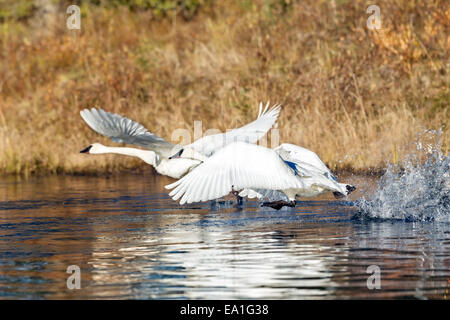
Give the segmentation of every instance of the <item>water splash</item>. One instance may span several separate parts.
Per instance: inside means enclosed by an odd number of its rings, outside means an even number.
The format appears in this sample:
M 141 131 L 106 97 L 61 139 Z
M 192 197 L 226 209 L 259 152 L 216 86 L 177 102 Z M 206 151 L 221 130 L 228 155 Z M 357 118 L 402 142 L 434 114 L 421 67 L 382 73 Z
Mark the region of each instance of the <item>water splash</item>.
M 441 147 L 442 130 L 434 131 L 428 130 L 420 134 L 416 142 L 417 153 L 408 157 L 399 165 L 388 165 L 385 174 L 381 177 L 374 195 L 369 199 L 361 198 L 356 204 L 359 210 L 355 215 L 354 219 L 391 219 L 407 221 L 435 221 L 450 222 L 450 158 L 442 153 Z M 422 142 L 431 135 L 438 139 L 437 143 Z

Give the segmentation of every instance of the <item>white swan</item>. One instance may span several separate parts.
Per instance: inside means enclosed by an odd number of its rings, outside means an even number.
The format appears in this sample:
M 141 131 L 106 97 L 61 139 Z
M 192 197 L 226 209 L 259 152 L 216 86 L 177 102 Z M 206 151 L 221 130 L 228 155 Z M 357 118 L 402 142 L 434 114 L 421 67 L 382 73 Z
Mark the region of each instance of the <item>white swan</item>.
M 181 199 L 180 204 L 212 200 L 222 197 L 231 192 L 240 191 L 240 196 L 264 198 L 269 197 L 274 197 L 278 200 L 266 204 L 277 209 L 283 206 L 295 206 L 295 200 L 296 196 L 308 197 L 331 191 L 338 197 L 347 195 L 355 189 L 355 187 L 338 182 L 331 172 L 314 152 L 291 144 L 283 144 L 275 149 L 270 149 L 260 146 L 243 142 L 236 142 L 228 145 L 217 152 L 182 178 L 165 187 L 172 190 L 169 195 L 175 200 Z M 180 153 L 177 157 L 183 157 L 184 152 Z
M 245 126 L 223 133 L 206 136 L 185 147 L 188 151 L 181 157 L 169 157 L 175 154 L 179 154 L 183 147 L 173 144 L 150 132 L 142 125 L 125 117 L 94 108 L 81 110 L 80 114 L 86 123 L 95 131 L 110 138 L 115 142 L 122 142 L 139 146 L 148 150 L 120 147 L 108 147 L 98 143 L 94 143 L 81 151 L 81 153 L 98 154 L 112 153 L 137 157 L 154 167 L 158 173 L 177 179 L 181 177 L 210 156 L 217 150 L 234 141 L 247 141 L 254 144 L 269 131 L 275 123 L 281 109 L 280 105 L 276 105 L 269 109 L 270 102 L 264 106 L 260 102 L 258 118 Z

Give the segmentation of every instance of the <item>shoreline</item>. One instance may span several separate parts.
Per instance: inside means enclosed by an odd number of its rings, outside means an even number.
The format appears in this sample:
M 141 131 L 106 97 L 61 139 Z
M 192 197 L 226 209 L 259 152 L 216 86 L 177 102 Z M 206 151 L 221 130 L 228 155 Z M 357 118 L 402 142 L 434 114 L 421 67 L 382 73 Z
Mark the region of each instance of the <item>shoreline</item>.
M 92 170 L 69 172 L 54 172 L 46 171 L 30 173 L 21 173 L 17 174 L 9 173 L 0 173 L 0 179 L 16 178 L 19 179 L 40 178 L 53 177 L 106 177 L 128 175 L 142 175 L 158 177 L 158 176 L 170 178 L 159 174 L 151 167 L 147 165 L 142 166 L 138 166 L 130 169 L 117 169 L 109 171 L 101 170 Z M 362 169 L 348 168 L 349 167 L 336 170 L 330 170 L 337 176 L 353 176 L 381 177 L 385 172 L 385 168 L 370 168 Z

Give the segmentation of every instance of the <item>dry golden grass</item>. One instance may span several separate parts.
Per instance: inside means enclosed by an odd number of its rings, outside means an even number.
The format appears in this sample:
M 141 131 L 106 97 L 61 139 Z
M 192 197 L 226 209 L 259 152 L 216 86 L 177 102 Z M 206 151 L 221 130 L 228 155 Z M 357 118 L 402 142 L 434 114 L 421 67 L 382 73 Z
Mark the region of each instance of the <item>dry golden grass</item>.
M 411 151 L 411 142 L 421 129 L 444 127 L 443 148 L 447 154 L 450 140 L 448 128 L 450 91 L 450 8 L 447 1 L 379 1 L 383 29 L 371 31 L 366 26 L 368 2 L 362 1 L 284 1 L 290 4 L 284 12 L 271 1 L 220 1 L 188 22 L 174 17 L 156 21 L 146 12 L 131 12 L 127 10 L 84 6 L 80 32 L 65 29 L 66 14 L 62 13 L 54 27 L 46 30 L 33 29 L 24 22 L 3 22 L 0 26 L 0 173 L 8 174 L 113 172 L 146 166 L 137 160 L 114 156 L 82 156 L 77 152 L 93 142 L 112 143 L 90 130 L 78 114 L 82 108 L 96 107 L 125 115 L 144 124 L 151 131 L 170 140 L 174 128 L 193 129 L 193 120 L 203 120 L 203 129 L 216 128 L 223 130 L 241 125 L 254 119 L 259 100 L 283 103 L 284 107 L 279 122 L 280 141 L 294 143 L 314 150 L 333 169 L 365 170 L 384 167 L 386 161 L 397 161 Z

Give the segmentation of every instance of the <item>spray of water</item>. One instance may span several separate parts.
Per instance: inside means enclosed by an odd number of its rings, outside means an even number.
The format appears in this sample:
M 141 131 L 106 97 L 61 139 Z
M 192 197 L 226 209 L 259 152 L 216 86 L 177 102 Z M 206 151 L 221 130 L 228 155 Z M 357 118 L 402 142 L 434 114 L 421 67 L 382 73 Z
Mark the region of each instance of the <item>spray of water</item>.
M 398 165 L 388 165 L 386 172 L 380 179 L 375 194 L 368 199 L 362 198 L 355 203 L 359 209 L 354 218 L 359 219 L 391 219 L 409 221 L 433 221 L 450 222 L 450 158 L 442 153 L 441 148 L 442 130 L 434 131 L 428 130 L 420 134 L 415 144 L 418 151 Z M 436 137 L 438 143 L 422 143 L 424 135 L 432 135 Z

